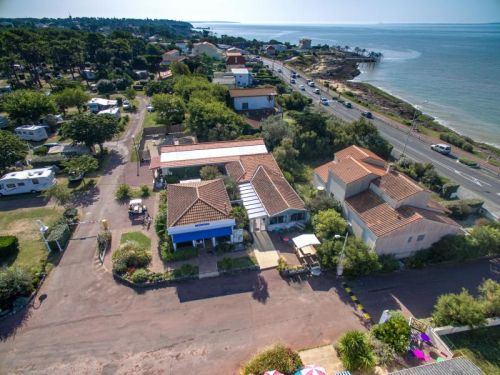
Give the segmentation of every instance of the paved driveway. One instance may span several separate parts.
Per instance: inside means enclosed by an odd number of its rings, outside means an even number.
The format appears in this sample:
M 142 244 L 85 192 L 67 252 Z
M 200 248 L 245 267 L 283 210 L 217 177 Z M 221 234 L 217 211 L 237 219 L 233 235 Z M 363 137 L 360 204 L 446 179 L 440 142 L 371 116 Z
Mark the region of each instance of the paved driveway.
M 474 294 L 478 293 L 477 288 L 484 279 L 499 277 L 490 272 L 488 260 L 483 259 L 459 264 L 450 264 L 430 267 L 420 270 L 410 270 L 377 277 L 368 277 L 350 283 L 354 292 L 375 321 L 379 319 L 382 311 L 386 309 L 400 309 L 418 318 L 424 318 L 430 316 L 439 295 L 447 293 L 458 293 L 464 287 Z

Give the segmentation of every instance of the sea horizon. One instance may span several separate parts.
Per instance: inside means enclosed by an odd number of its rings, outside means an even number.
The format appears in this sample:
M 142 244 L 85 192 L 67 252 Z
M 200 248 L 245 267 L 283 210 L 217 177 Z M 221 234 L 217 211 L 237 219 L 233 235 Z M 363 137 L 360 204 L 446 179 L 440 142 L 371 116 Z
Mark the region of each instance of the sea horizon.
M 192 25 L 208 27 L 219 36 L 224 34 L 266 41 L 273 39 L 283 42 L 297 43 L 300 38 L 305 37 L 311 38 L 314 44 L 346 45 L 382 52 L 384 56 L 381 62 L 372 69 L 360 66 L 361 74 L 353 80 L 369 83 L 417 107 L 423 112 L 435 118 L 438 122 L 463 135 L 468 136 L 477 141 L 500 147 L 500 107 L 496 102 L 500 96 L 500 49 L 495 47 L 500 45 L 500 23 L 436 23 L 388 24 L 384 23 L 372 24 L 296 24 L 198 23 Z

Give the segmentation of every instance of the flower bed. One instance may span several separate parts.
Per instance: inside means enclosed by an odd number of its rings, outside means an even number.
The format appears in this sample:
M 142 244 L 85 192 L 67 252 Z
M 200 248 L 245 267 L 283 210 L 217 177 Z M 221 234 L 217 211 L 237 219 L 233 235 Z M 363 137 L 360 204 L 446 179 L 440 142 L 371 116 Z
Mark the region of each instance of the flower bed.
M 144 268 L 130 269 L 123 275 L 113 272 L 114 279 L 119 281 L 128 286 L 142 288 L 168 286 L 175 282 L 186 280 L 197 279 L 198 277 L 199 271 L 198 267 L 186 264 L 179 269 L 171 270 L 163 272 L 152 272 L 149 270 Z

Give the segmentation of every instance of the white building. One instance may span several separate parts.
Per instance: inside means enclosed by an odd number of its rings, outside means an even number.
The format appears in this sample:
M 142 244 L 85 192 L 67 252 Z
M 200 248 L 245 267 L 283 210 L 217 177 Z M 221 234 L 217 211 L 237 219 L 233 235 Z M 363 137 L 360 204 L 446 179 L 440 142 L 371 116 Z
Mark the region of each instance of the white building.
M 223 51 L 218 48 L 213 44 L 205 41 L 206 42 L 197 43 L 193 43 L 193 47 L 191 52 L 193 56 L 200 56 L 204 54 L 212 58 L 219 60 L 223 58 Z
M 45 126 L 35 125 L 23 125 L 25 126 L 16 127 L 15 132 L 21 139 L 29 141 L 41 141 L 47 139 L 48 135 Z
M 237 87 L 247 87 L 252 85 L 252 76 L 248 69 L 244 68 L 235 68 L 231 69 L 231 71 L 234 76 L 235 80 L 235 83 Z
M 261 88 L 233 89 L 229 91 L 232 101 L 234 109 L 238 111 L 252 110 L 271 109 L 275 107 L 275 97 L 277 93 L 274 87 L 265 87 Z
M 0 195 L 10 195 L 33 192 L 39 192 L 47 189 L 56 183 L 55 174 L 51 168 L 43 168 L 41 169 L 35 169 L 11 172 L 3 176 L 0 180 Z
M 96 97 L 98 98 L 92 98 L 87 104 L 88 107 L 91 112 L 96 113 L 100 112 L 100 111 L 114 107 L 117 105 L 117 100 L 112 100 Z

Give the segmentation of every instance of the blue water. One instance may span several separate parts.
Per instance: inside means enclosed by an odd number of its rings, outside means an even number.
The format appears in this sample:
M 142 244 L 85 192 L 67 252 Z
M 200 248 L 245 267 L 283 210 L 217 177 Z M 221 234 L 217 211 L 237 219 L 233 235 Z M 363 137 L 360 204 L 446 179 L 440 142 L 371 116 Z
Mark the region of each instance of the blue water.
M 302 25 L 200 24 L 194 26 L 208 26 L 219 35 L 225 34 L 266 41 L 272 39 L 297 43 L 300 38 L 305 37 L 312 38 L 313 44 L 347 45 L 382 52 L 385 57 L 373 70 L 361 66 L 362 74 L 355 79 L 370 83 L 410 102 L 445 125 L 477 140 L 500 146 L 500 24 L 480 25 L 368 25 L 364 26 Z

